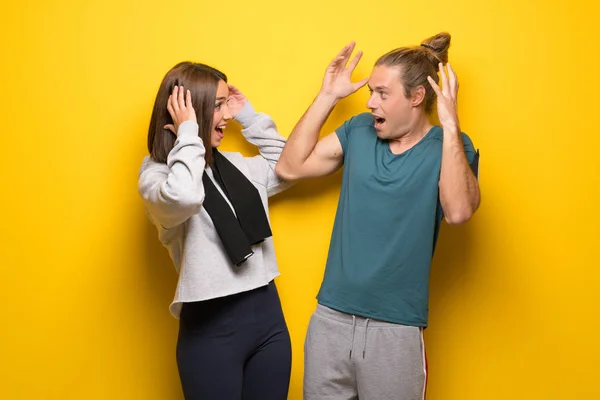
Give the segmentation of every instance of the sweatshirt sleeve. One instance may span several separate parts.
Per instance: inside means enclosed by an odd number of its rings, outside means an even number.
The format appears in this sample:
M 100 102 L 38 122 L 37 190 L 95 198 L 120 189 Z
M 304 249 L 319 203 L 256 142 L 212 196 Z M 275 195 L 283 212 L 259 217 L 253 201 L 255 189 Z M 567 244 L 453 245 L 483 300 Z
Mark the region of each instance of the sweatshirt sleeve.
M 248 101 L 235 119 L 243 126 L 242 133 L 248 142 L 258 147 L 260 155 L 249 158 L 248 162 L 251 175 L 255 182 L 266 187 L 269 197 L 286 189 L 290 184 L 284 181 L 277 176 L 275 172 L 275 165 L 277 164 L 286 142 L 285 138 L 279 134 L 276 125 L 271 117 L 263 113 L 257 113 Z
M 167 164 L 157 163 L 149 157 L 145 159 L 140 172 L 138 184 L 138 189 L 147 210 L 153 220 L 164 228 L 169 229 L 182 223 L 192 216 L 200 212 L 205 194 L 202 179 L 205 167 L 205 149 L 201 140 L 198 135 L 198 124 L 194 121 L 185 121 L 178 128 L 178 137 L 167 159 Z

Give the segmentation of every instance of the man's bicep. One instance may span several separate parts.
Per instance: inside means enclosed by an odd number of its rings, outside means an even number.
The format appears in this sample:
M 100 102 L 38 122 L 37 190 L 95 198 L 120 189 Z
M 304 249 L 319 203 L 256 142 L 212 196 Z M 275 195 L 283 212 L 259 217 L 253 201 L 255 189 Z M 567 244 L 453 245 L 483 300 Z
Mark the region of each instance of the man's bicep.
M 334 132 L 319 140 L 313 151 L 303 166 L 304 172 L 303 174 L 305 178 L 324 176 L 333 173 L 341 167 L 343 163 L 343 152 L 342 145 L 336 133 Z

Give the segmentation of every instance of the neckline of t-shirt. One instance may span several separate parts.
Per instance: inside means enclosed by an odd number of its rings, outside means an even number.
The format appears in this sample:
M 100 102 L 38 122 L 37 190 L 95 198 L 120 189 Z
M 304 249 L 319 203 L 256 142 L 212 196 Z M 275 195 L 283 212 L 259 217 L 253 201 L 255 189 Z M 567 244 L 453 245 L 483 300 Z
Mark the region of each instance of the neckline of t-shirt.
M 386 148 L 389 154 L 395 157 L 405 155 L 411 151 L 422 143 L 431 135 L 433 131 L 440 127 L 437 125 L 433 125 L 425 135 L 414 145 L 410 148 L 402 152 L 403 153 L 396 154 L 391 151 L 389 140 L 386 140 Z

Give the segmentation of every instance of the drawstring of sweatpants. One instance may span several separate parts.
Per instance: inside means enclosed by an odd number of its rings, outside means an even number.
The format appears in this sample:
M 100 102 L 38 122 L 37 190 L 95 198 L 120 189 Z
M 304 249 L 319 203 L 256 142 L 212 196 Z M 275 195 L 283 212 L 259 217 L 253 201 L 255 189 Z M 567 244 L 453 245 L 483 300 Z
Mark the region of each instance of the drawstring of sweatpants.
M 363 347 L 362 358 L 364 359 L 366 355 L 366 348 L 368 331 L 368 327 L 370 319 L 367 318 L 365 322 L 364 333 L 364 338 Z M 351 348 L 349 354 L 349 358 L 351 359 L 352 357 L 354 342 L 356 326 L 356 316 L 352 315 L 353 320 L 352 325 L 352 331 Z

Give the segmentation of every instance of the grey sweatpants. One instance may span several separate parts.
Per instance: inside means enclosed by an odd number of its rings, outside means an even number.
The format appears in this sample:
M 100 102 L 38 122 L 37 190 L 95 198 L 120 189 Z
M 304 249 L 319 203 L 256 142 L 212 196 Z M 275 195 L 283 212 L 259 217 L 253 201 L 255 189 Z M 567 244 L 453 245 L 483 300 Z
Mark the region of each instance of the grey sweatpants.
M 310 321 L 305 343 L 304 400 L 357 400 L 423 400 L 426 383 L 426 368 L 422 328 L 395 324 L 374 320 L 339 312 L 319 304 Z

